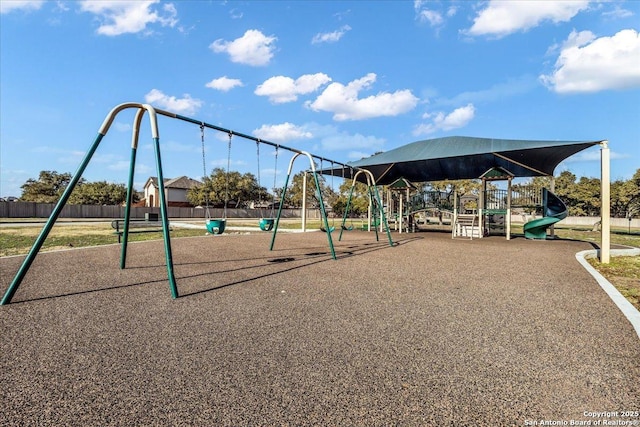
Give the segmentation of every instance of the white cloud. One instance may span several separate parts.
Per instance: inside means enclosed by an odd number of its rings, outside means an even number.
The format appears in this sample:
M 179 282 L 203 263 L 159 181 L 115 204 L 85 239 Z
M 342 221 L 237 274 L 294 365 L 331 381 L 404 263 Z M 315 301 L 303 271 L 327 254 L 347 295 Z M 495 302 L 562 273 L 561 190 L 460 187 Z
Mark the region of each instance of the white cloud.
M 372 154 L 371 152 L 355 151 L 351 151 L 347 154 L 347 158 L 351 160 L 358 160 L 371 156 Z
M 230 167 L 236 166 L 237 167 L 242 167 L 247 165 L 247 162 L 243 160 L 232 160 L 230 161 L 226 158 L 218 158 L 220 159 L 215 159 L 210 161 L 209 163 L 211 166 L 226 169 L 228 163 Z
M 366 149 L 373 152 L 381 150 L 385 142 L 385 139 L 372 136 L 366 136 L 358 133 L 354 135 L 349 135 L 345 133 L 339 133 L 322 138 L 321 143 L 322 149 L 328 151 L 353 150 L 357 149 L 362 150 Z
M 457 13 L 458 7 L 454 5 L 451 5 L 444 11 L 440 1 L 414 0 L 414 10 L 418 21 L 422 23 L 427 22 L 432 27 L 442 27 L 445 23 L 445 18 L 451 18 Z
M 132 130 L 131 124 L 127 123 L 119 122 L 116 121 L 114 124 L 114 128 L 119 132 L 128 132 Z
M 274 54 L 276 37 L 272 36 L 266 36 L 258 30 L 247 30 L 243 36 L 232 41 L 225 41 L 221 39 L 215 40 L 209 47 L 216 53 L 227 53 L 230 57 L 231 61 L 234 62 L 254 66 L 263 66 L 268 65 Z
M 466 126 L 475 116 L 475 108 L 473 104 L 470 104 L 456 109 L 452 112 L 448 114 L 440 112 L 422 115 L 426 119 L 431 119 L 431 123 L 423 124 L 418 125 L 412 133 L 416 136 L 433 133 L 439 130 L 448 131 Z
M 115 171 L 125 171 L 129 170 L 130 166 L 130 161 L 124 160 L 119 160 L 110 163 L 107 165 L 107 169 Z M 138 167 L 138 165 L 136 165 L 136 172 L 140 173 L 141 172 Z
M 609 18 L 615 19 L 619 19 L 628 18 L 634 15 L 635 14 L 631 11 L 626 9 L 621 8 L 619 4 L 615 4 L 613 9 L 612 10 L 603 12 L 602 15 Z
M 115 36 L 128 33 L 138 33 L 147 29 L 147 25 L 156 23 L 162 26 L 174 27 L 177 23 L 177 12 L 173 3 L 167 3 L 162 6 L 161 12 L 151 7 L 160 0 L 135 1 L 99 0 L 85 0 L 80 3 L 81 7 L 81 11 L 91 13 L 98 16 L 101 24 L 96 31 L 99 34 L 110 36 Z
M 536 76 L 526 74 L 515 78 L 511 78 L 506 81 L 495 84 L 489 88 L 475 91 L 470 91 L 461 93 L 450 99 L 437 99 L 434 104 L 441 105 L 447 105 L 452 106 L 471 103 L 476 104 L 486 102 L 491 102 L 525 94 L 539 87 L 539 83 Z
M 315 35 L 312 39 L 312 44 L 325 43 L 331 43 L 339 41 L 346 33 L 346 32 L 351 30 L 351 27 L 348 25 L 344 25 L 338 30 L 332 32 L 326 33 L 319 33 Z
M 275 104 L 290 102 L 298 100 L 296 96 L 313 92 L 317 90 L 322 86 L 331 81 L 330 77 L 323 73 L 312 74 L 304 75 L 295 80 L 289 77 L 281 76 L 275 76 L 268 79 L 263 83 L 257 87 L 254 93 L 259 96 L 268 96 L 270 101 Z
M 428 21 L 431 26 L 438 26 L 443 24 L 444 19 L 441 13 L 433 10 L 423 9 L 418 14 L 418 19 L 422 22 Z
M 44 2 L 44 0 L 30 0 L 13 0 L 11 1 L 0 1 L 0 14 L 10 13 L 17 10 L 21 10 L 27 12 L 39 10 Z
M 307 107 L 315 111 L 325 111 L 334 113 L 333 119 L 337 121 L 356 120 L 385 116 L 395 116 L 411 110 L 417 105 L 418 98 L 413 95 L 410 90 L 399 90 L 393 93 L 384 92 L 364 98 L 358 98 L 359 92 L 370 87 L 376 80 L 376 74 L 370 73 L 364 77 L 353 81 L 345 85 L 338 83 L 331 83 L 315 101 L 306 103 Z
M 572 32 L 562 47 L 553 72 L 548 75 L 541 75 L 540 80 L 549 88 L 558 93 L 575 93 L 594 92 L 612 89 L 624 89 L 640 87 L 640 35 L 635 29 L 625 29 L 610 37 L 596 38 L 594 34 L 588 31 Z
M 202 105 L 202 100 L 191 98 L 192 97 L 188 94 L 183 95 L 183 98 L 178 98 L 166 95 L 161 91 L 157 89 L 153 89 L 145 95 L 145 102 L 149 103 L 156 107 L 167 110 L 171 112 L 185 114 L 194 114 Z
M 233 79 L 226 77 L 228 76 L 224 76 L 219 78 L 212 80 L 205 85 L 206 87 L 226 92 L 236 87 L 242 87 L 243 85 L 242 81 L 238 79 Z
M 229 11 L 229 15 L 231 18 L 232 19 L 240 19 L 244 16 L 243 12 L 239 10 L 234 8 Z
M 302 127 L 297 126 L 288 122 L 275 125 L 263 125 L 259 128 L 253 131 L 253 135 L 258 138 L 277 143 L 284 142 L 292 140 L 309 139 L 313 137 L 313 134 Z
M 335 126 L 330 124 L 326 125 L 322 125 L 314 122 L 310 122 L 298 127 L 299 130 L 310 135 L 309 138 L 314 138 L 314 150 L 335 151 L 355 150 L 360 151 L 369 151 L 369 154 L 376 151 L 380 151 L 386 141 L 384 138 L 363 135 L 359 133 L 353 134 L 340 130 Z
M 170 140 L 168 141 L 165 140 L 163 143 L 163 152 L 170 152 L 193 153 L 201 153 L 201 145 L 192 143 L 183 143 Z M 225 140 L 228 141 L 228 135 Z
M 480 11 L 471 28 L 465 32 L 471 36 L 486 35 L 501 37 L 520 31 L 526 31 L 537 26 L 544 21 L 550 21 L 554 23 L 567 22 L 580 12 L 589 7 L 589 0 L 546 1 L 532 0 L 506 1 L 491 0 L 486 8 Z
M 564 160 L 564 162 L 570 163 L 577 162 L 601 162 L 601 153 L 599 149 L 595 150 L 586 150 L 582 152 L 576 154 Z M 627 154 L 623 154 L 611 151 L 610 154 L 610 159 L 613 160 L 629 158 L 631 156 Z

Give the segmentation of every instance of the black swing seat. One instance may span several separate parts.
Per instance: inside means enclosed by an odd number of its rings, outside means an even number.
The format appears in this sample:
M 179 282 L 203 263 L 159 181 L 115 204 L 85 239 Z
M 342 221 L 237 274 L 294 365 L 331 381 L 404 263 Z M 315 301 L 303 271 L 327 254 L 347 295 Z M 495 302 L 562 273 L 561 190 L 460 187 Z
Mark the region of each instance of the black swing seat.
M 335 228 L 332 226 L 330 227 L 329 227 L 328 231 L 326 231 L 328 230 L 324 228 L 326 227 L 320 227 L 320 230 L 324 232 L 327 232 L 331 233 L 332 232 L 333 232 Z
M 343 225 L 341 227 L 342 230 L 349 231 L 353 230 L 353 226 L 349 226 Z

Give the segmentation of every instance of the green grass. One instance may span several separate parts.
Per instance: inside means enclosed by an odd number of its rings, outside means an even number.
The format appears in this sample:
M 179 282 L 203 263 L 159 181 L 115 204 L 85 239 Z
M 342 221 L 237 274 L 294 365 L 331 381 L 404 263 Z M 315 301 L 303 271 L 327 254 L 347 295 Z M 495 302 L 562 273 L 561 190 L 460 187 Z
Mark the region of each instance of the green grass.
M 41 251 L 48 251 L 76 247 L 98 246 L 117 243 L 117 237 L 109 224 L 97 222 L 90 225 L 54 225 L 42 246 Z M 33 225 L 16 227 L 0 227 L 0 256 L 20 255 L 27 254 L 43 227 L 43 223 L 34 223 Z M 171 238 L 202 236 L 207 232 L 203 221 L 189 221 L 190 223 L 202 225 L 201 229 L 172 228 Z M 162 239 L 162 232 L 155 233 L 138 233 L 130 234 L 129 238 L 130 242 Z M 254 227 L 258 233 L 258 219 L 250 220 L 227 220 L 227 227 Z M 279 224 L 279 229 L 300 229 L 300 219 L 282 219 Z M 316 229 L 320 227 L 320 220 L 308 220 L 307 229 Z
M 565 239 L 578 240 L 590 242 L 599 243 L 601 239 L 601 235 L 600 231 L 593 232 L 590 228 L 570 227 L 561 227 L 555 226 L 557 236 Z M 612 244 L 636 247 L 640 247 L 640 231 L 636 230 L 631 230 L 631 233 L 624 229 L 612 229 L 610 235 Z
M 640 310 L 640 256 L 633 256 L 631 257 L 611 257 L 609 264 L 602 264 L 597 258 L 589 259 L 589 263 L 607 279 L 636 309 Z M 601 236 L 599 231 L 593 232 L 591 228 L 577 227 L 556 227 L 556 234 L 559 238 L 592 242 L 599 246 L 600 244 Z M 611 229 L 611 245 L 621 245 L 640 248 L 640 231 L 636 230 L 620 229 Z
M 41 250 L 48 251 L 76 247 L 98 246 L 117 243 L 117 236 L 113 234 L 114 230 L 107 224 L 96 223 L 95 225 L 64 225 L 54 226 L 45 240 Z M 27 254 L 42 229 L 42 225 L 20 227 L 0 227 L 0 256 Z M 184 229 L 176 229 L 170 233 L 172 237 L 186 237 L 203 235 L 204 230 Z M 158 239 L 162 239 L 162 232 L 156 233 L 147 233 L 131 234 L 129 241 L 140 241 Z
M 596 259 L 590 259 L 589 263 L 595 268 L 626 297 L 628 301 L 640 311 L 640 256 L 632 257 L 612 257 L 609 264 L 602 264 Z

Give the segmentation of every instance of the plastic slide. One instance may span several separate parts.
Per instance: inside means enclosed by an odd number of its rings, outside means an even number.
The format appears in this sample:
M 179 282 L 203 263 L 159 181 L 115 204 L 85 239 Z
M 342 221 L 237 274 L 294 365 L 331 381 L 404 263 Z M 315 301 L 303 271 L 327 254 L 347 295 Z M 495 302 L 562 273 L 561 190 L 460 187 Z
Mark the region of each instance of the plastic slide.
M 567 208 L 563 201 L 554 194 L 543 187 L 543 209 L 544 217 L 530 221 L 524 224 L 524 231 L 526 239 L 546 239 L 546 232 L 547 228 L 563 219 L 567 217 Z

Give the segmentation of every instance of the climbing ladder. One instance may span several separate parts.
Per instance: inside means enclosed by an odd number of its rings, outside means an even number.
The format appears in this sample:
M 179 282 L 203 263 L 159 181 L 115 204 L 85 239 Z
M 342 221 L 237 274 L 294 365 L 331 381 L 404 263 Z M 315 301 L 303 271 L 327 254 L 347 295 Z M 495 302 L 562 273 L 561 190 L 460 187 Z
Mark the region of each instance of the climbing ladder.
M 459 214 L 455 216 L 454 226 L 452 228 L 452 238 L 461 237 L 470 239 L 477 238 L 481 237 L 480 223 L 478 215 L 474 214 Z

